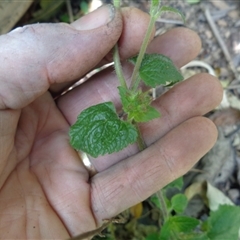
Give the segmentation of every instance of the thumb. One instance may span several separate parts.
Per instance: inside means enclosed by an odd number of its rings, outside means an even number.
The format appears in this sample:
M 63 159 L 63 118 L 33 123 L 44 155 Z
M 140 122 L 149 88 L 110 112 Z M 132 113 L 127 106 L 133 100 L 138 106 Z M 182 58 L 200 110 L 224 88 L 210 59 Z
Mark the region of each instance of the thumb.
M 122 18 L 120 13 L 111 5 L 106 5 L 83 17 L 70 25 L 62 23 L 52 24 L 35 24 L 16 29 L 5 35 L 0 36 L 0 51 L 1 55 L 0 64 L 0 109 L 18 109 L 27 105 L 48 90 L 51 84 L 58 83 L 67 82 L 78 79 L 92 68 L 110 51 L 121 35 L 122 29 Z

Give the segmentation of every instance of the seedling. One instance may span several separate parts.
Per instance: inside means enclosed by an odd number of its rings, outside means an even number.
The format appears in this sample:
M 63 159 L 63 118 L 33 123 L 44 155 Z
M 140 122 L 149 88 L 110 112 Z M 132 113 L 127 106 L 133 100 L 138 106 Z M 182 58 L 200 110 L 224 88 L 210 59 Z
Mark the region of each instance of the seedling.
M 183 15 L 176 9 L 165 6 L 160 6 L 160 0 L 152 0 L 150 10 L 150 22 L 138 56 L 128 60 L 135 65 L 130 84 L 128 85 L 123 74 L 117 44 L 114 48 L 114 64 L 119 83 L 118 90 L 122 104 L 123 114 L 125 116 L 124 120 L 120 119 L 112 102 L 101 103 L 90 107 L 81 112 L 77 119 L 76 123 L 72 125 L 69 132 L 71 145 L 77 150 L 83 151 L 95 158 L 101 155 L 110 154 L 121 150 L 131 144 L 137 141 L 140 150 L 144 149 L 145 145 L 138 127 L 138 123 L 147 122 L 153 119 L 160 117 L 160 113 L 155 108 L 151 106 L 152 99 L 147 92 L 143 92 L 139 85 L 143 82 L 148 87 L 154 88 L 160 85 L 169 86 L 183 80 L 182 76 L 171 60 L 167 57 L 159 54 L 145 54 L 146 50 L 151 37 L 155 22 L 163 12 L 170 11 L 178 14 L 184 19 Z M 119 5 L 119 0 L 115 0 L 114 4 L 118 9 Z

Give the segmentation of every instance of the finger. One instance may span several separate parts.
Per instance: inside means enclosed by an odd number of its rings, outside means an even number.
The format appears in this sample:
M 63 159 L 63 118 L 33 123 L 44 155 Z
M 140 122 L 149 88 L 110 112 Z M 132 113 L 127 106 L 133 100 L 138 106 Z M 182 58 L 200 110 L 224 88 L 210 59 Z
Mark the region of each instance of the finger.
M 123 24 L 122 34 L 121 35 L 118 41 L 119 53 L 120 56 L 122 60 L 125 60 L 133 56 L 137 55 L 141 46 L 144 37 L 147 30 L 150 19 L 149 14 L 146 13 L 136 8 L 130 7 L 131 8 L 127 7 L 121 9 Z M 104 58 L 98 65 L 99 66 L 112 62 L 113 60 L 112 52 L 108 53 Z M 155 29 L 154 29 L 151 36 L 150 41 L 153 39 L 155 33 Z
M 149 124 L 141 124 L 140 128 L 143 133 L 143 137 L 146 141 L 147 145 L 151 144 L 164 135 L 169 131 L 178 125 L 182 122 L 190 118 L 204 115 L 210 111 L 218 106 L 222 99 L 222 94 L 223 90 L 219 80 L 211 75 L 204 73 L 194 76 L 178 84 L 153 102 L 153 106 L 158 109 L 161 114 L 161 118 L 152 120 Z M 147 136 L 151 133 L 151 137 Z
M 93 12 L 96 21 L 92 21 L 81 30 L 83 26 L 81 21 L 72 26 L 65 24 L 41 24 L 29 25 L 22 28 L 18 28 L 8 34 L 0 36 L 0 50 L 1 54 L 0 65 L 0 75 L 1 79 L 0 90 L 0 109 L 10 108 L 14 109 L 24 107 L 46 91 L 51 84 L 66 82 L 78 79 L 96 65 L 111 49 L 120 36 L 122 31 L 122 18 L 120 12 L 115 10 L 107 5 Z
M 217 131 L 215 125 L 208 119 L 200 117 L 196 117 L 185 122 L 178 126 L 157 142 L 137 155 L 123 161 L 96 175 L 92 179 L 92 209 L 99 226 L 103 220 L 111 218 L 128 208 L 147 198 L 170 182 L 186 173 L 206 152 L 208 152 L 215 142 L 217 137 Z
M 127 7 L 121 9 L 122 21 L 123 24 L 122 31 L 120 38 L 115 41 L 111 46 L 111 51 L 101 56 L 103 57 L 101 60 L 97 65 L 98 66 L 93 65 L 88 71 L 92 70 L 93 67 L 98 68 L 105 64 L 109 63 L 113 61 L 113 53 L 112 49 L 116 42 L 118 42 L 119 54 L 121 59 L 126 59 L 136 55 L 138 53 L 142 43 L 145 33 L 147 29 L 150 18 L 149 15 L 136 8 L 131 8 Z M 69 83 L 65 82 L 61 84 L 56 84 L 53 86 L 51 86 L 51 91 L 57 93 L 62 91 L 68 87 L 73 84 L 73 82 Z M 82 21 L 82 18 L 71 24 L 74 26 L 79 26 L 79 25 L 84 27 L 87 22 L 92 20 L 92 16 L 95 19 L 94 15 L 91 15 L 93 13 L 89 13 L 90 17 L 86 18 Z M 152 33 L 151 39 L 154 37 L 155 29 Z M 100 42 L 102 40 L 99 38 Z

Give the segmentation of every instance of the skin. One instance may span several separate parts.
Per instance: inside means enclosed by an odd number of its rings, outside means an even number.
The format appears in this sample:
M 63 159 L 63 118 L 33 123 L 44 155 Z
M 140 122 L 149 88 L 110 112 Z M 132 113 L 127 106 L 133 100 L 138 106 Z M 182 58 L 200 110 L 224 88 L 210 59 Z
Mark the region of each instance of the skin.
M 119 39 L 120 56 L 123 60 L 136 54 L 139 48 L 149 21 L 148 15 L 136 9 L 125 8 L 122 13 L 116 11 L 112 18 L 104 19 L 110 9 L 95 12 L 84 19 L 78 20 L 71 25 L 63 24 L 39 24 L 21 28 L 0 37 L 0 153 L 0 239 L 65 239 L 100 227 L 104 220 L 111 218 L 126 209 L 145 199 L 174 179 L 186 173 L 215 143 L 218 133 L 212 122 L 202 116 L 218 105 L 222 97 L 222 90 L 218 80 L 208 74 L 200 74 L 178 84 L 154 102 L 163 117 L 141 126 L 143 136 L 149 148 L 139 153 L 135 145 L 116 154 L 91 160 L 98 173 L 91 178 L 75 150 L 70 147 L 68 135 L 69 126 L 74 123 L 78 114 L 86 107 L 104 101 L 113 101 L 119 109 L 120 104 L 116 89 L 117 83 L 112 68 L 103 71 L 69 93 L 54 101 L 51 93 L 56 96 L 69 84 L 82 77 L 93 68 L 111 60 L 111 49 Z M 156 52 L 170 56 L 178 68 L 195 58 L 201 47 L 199 37 L 191 30 L 180 28 L 170 31 L 152 41 L 147 52 Z M 125 73 L 128 77 L 132 69 L 125 61 L 124 66 Z

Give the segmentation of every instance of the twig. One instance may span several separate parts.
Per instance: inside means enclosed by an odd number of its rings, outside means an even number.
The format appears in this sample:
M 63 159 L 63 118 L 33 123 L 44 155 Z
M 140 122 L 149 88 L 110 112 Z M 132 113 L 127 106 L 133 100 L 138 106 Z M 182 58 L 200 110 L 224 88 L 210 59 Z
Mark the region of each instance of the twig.
M 234 74 L 235 78 L 238 80 L 240 80 L 238 74 L 238 73 L 232 61 L 232 59 L 228 50 L 217 28 L 215 23 L 212 18 L 212 17 L 208 8 L 204 9 L 203 9 L 207 20 L 215 36 L 223 52 L 225 57 L 228 62 L 231 69 Z
M 70 2 L 70 0 L 66 0 L 66 4 L 69 17 L 69 21 L 71 24 L 74 20 L 72 8 Z

